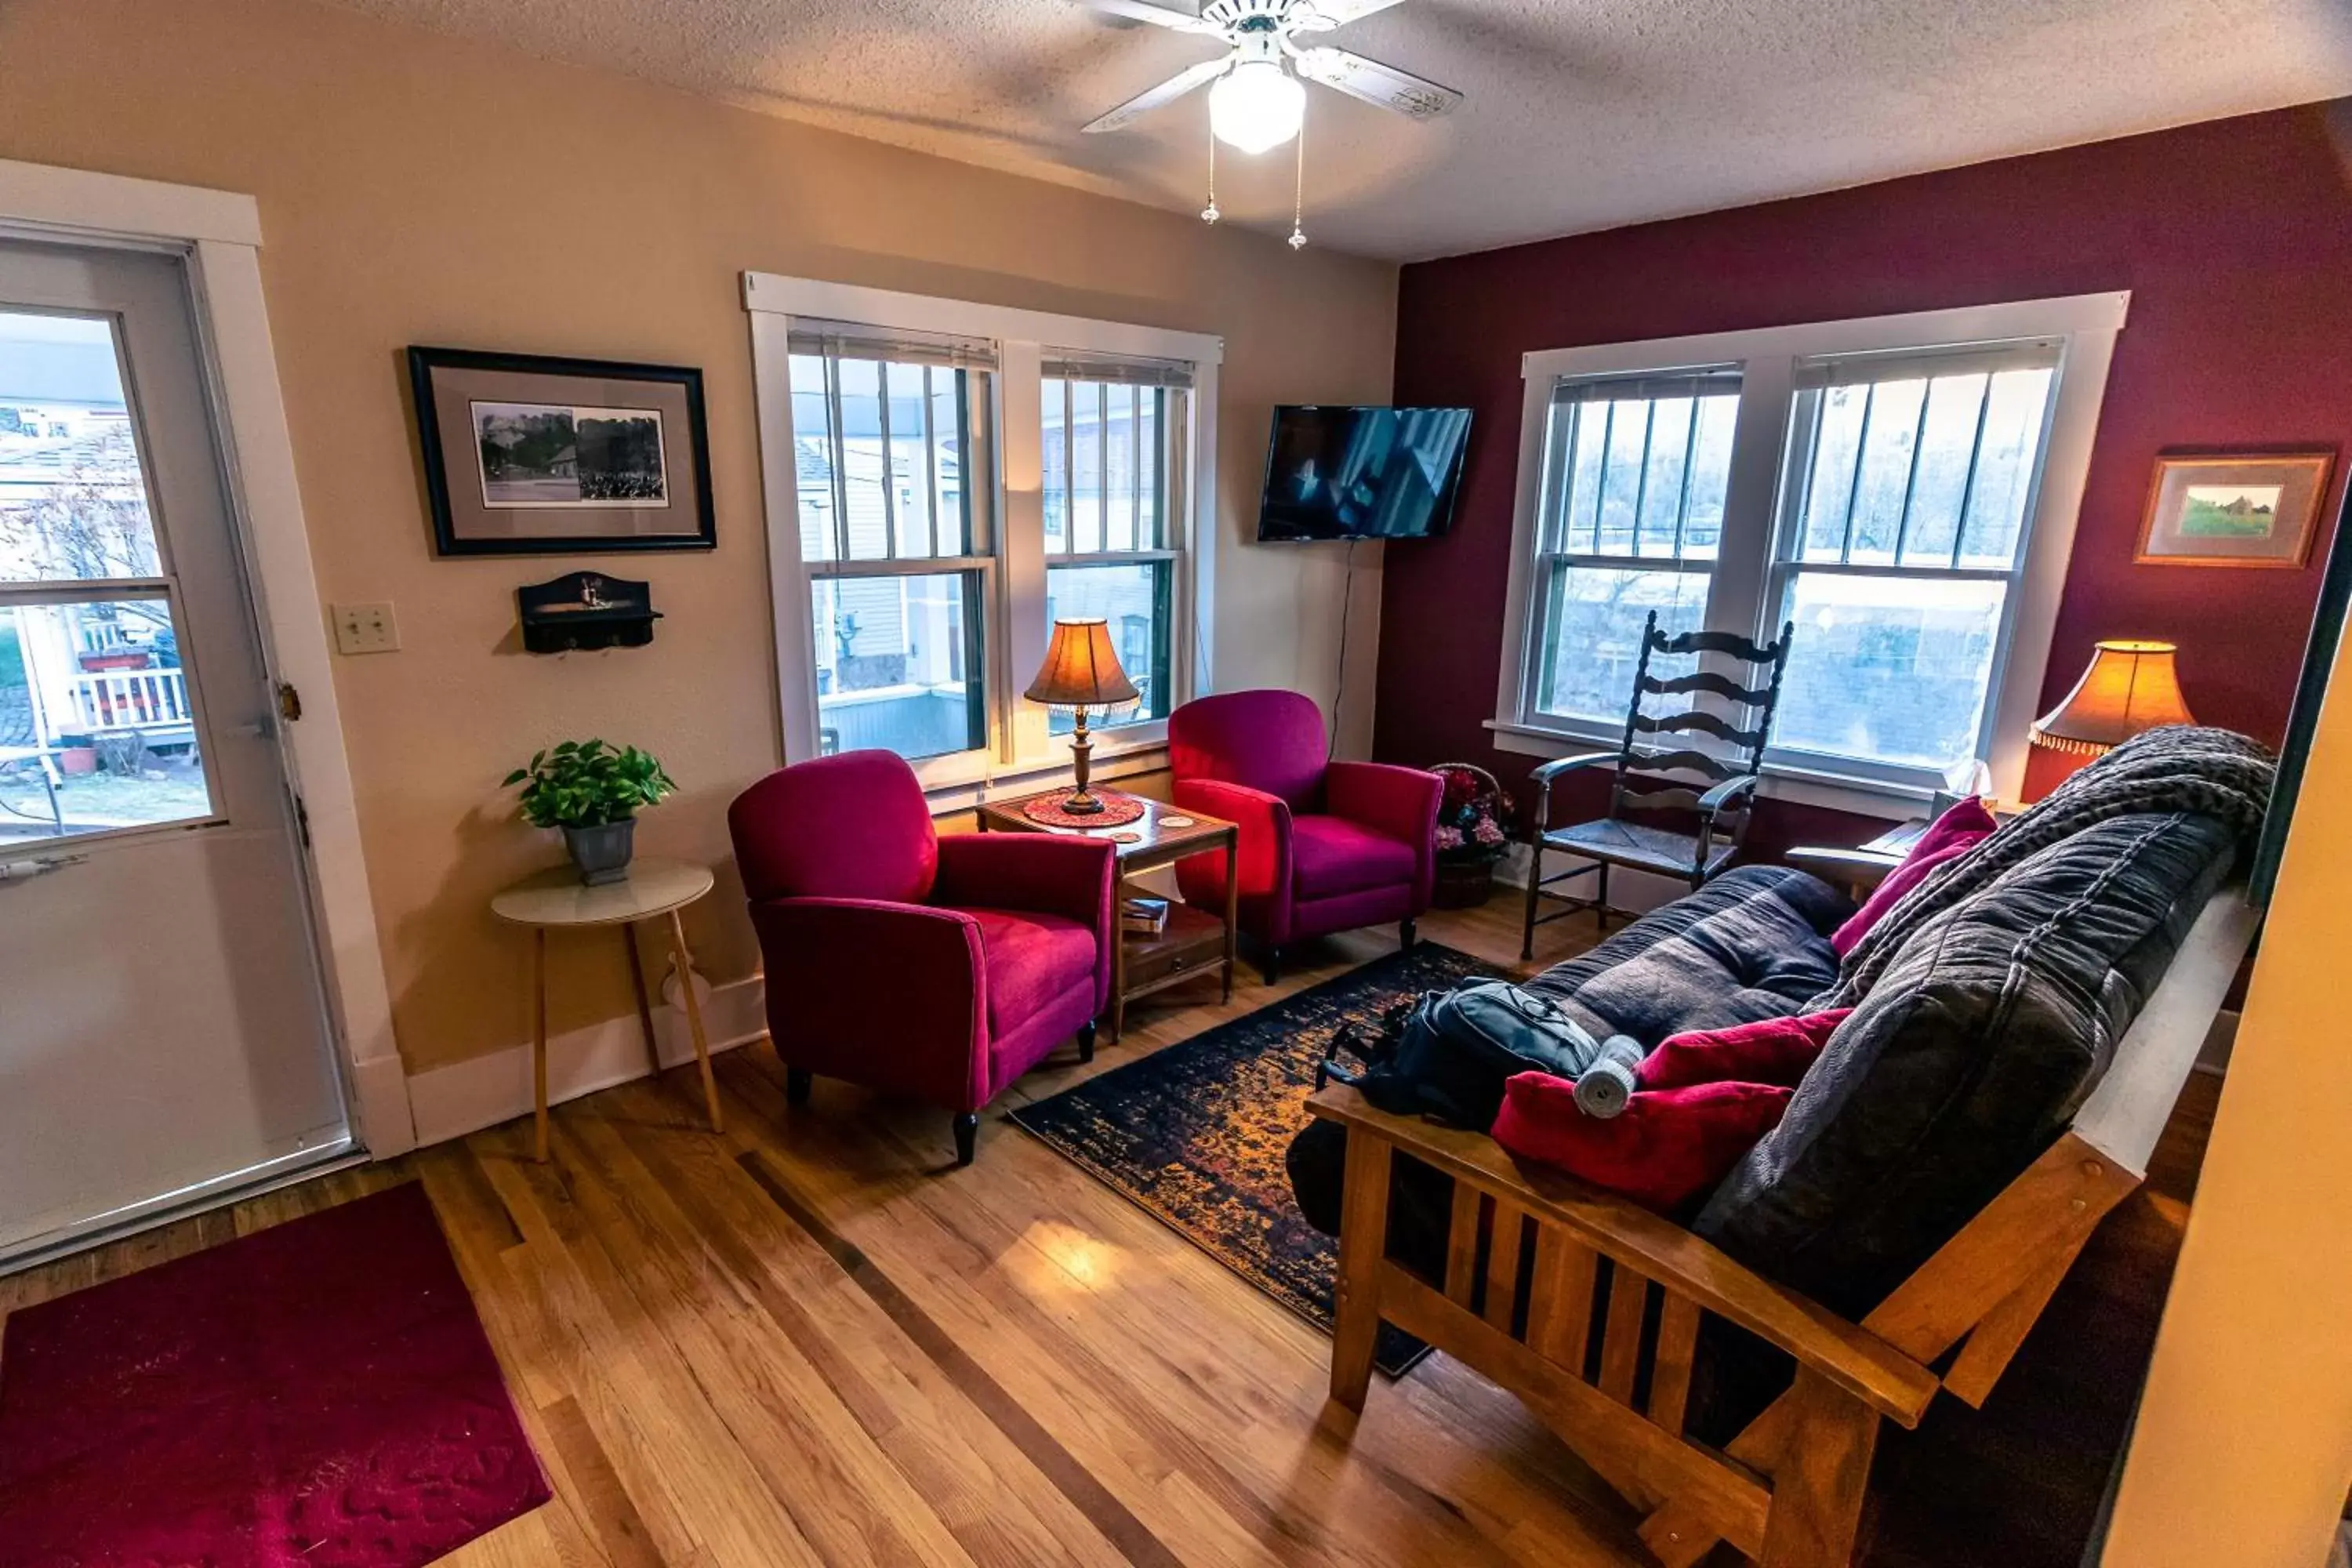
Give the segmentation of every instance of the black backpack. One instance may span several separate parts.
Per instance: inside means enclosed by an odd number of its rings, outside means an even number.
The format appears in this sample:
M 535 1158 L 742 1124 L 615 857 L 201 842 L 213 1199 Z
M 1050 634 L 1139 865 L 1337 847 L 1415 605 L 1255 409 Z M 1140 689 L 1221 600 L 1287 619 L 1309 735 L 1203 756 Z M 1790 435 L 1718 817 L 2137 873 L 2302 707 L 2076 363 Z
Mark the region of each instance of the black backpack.
M 1505 980 L 1475 979 L 1392 1007 L 1370 1028 L 1345 1027 L 1336 1033 L 1318 1076 L 1318 1088 L 1327 1077 L 1355 1085 L 1378 1109 L 1399 1114 L 1424 1116 L 1452 1125 L 1486 1132 L 1500 1110 L 1506 1080 L 1520 1072 L 1541 1071 L 1575 1080 L 1601 1055 L 1603 1046 L 1549 1000 Z M 1349 1073 L 1331 1058 L 1344 1047 L 1365 1064 L 1361 1073 Z

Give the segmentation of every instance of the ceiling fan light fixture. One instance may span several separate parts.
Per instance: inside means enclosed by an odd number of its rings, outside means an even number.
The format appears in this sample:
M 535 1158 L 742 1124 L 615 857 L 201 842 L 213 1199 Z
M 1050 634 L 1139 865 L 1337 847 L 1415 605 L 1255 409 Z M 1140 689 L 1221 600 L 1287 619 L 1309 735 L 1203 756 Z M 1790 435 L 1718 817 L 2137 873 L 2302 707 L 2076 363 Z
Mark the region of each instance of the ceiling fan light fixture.
M 1261 58 L 1241 61 L 1217 81 L 1209 93 L 1212 128 L 1215 137 L 1245 154 L 1258 154 L 1286 143 L 1297 134 L 1303 119 L 1305 89 L 1277 60 Z

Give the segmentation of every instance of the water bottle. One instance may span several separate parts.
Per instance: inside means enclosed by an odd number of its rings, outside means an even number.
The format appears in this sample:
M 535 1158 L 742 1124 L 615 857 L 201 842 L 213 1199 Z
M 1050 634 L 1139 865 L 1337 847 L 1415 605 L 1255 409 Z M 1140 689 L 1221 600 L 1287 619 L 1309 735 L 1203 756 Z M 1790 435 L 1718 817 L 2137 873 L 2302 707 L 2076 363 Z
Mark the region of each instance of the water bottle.
M 1632 1037 L 1616 1034 L 1604 1040 L 1596 1058 L 1575 1080 L 1574 1099 L 1580 1110 L 1598 1119 L 1610 1119 L 1622 1113 L 1637 1086 L 1637 1068 L 1646 1054 Z

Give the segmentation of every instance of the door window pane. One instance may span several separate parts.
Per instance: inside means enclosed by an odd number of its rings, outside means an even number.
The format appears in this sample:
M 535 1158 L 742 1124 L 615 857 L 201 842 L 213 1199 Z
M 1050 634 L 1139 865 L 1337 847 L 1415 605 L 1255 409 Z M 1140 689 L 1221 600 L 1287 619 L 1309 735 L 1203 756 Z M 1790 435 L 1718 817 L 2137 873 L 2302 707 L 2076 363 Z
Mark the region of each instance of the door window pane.
M 0 582 L 152 578 L 163 573 L 110 321 L 99 319 L 0 311 Z
M 985 743 L 985 719 L 978 648 L 978 573 L 822 578 L 811 584 L 821 746 L 824 753 L 876 748 L 892 751 L 910 760 L 976 749 Z
M 2002 581 L 1930 576 L 1897 577 L 1798 572 L 1789 590 L 1786 615 L 1795 624 L 1795 640 L 1772 736 L 1775 746 L 1942 771 L 1976 754 L 2006 593 Z
M 1122 668 L 1142 696 L 1140 703 L 1109 716 L 1113 723 L 1131 723 L 1166 717 L 1170 707 L 1170 587 L 1172 577 L 1171 563 L 1163 560 L 1126 564 L 1048 567 L 1047 619 L 1099 617 L 1105 620 Z M 1068 733 L 1074 727 L 1074 715 L 1052 710 L 1048 725 L 1052 734 Z M 1100 727 L 1101 715 L 1089 714 L 1090 728 Z
M 1647 570 L 1563 565 L 1555 571 L 1548 617 L 1549 632 L 1538 683 L 1538 709 L 1549 715 L 1622 722 L 1630 706 L 1646 616 L 1655 609 L 1663 630 L 1671 635 L 1698 629 L 1703 625 L 1709 579 L 1704 571 Z M 1688 672 L 1688 663 L 1654 660 L 1653 672 L 1666 679 Z
M 175 627 L 166 601 L 144 599 L 0 606 L 0 844 L 205 818 L 214 814 Z

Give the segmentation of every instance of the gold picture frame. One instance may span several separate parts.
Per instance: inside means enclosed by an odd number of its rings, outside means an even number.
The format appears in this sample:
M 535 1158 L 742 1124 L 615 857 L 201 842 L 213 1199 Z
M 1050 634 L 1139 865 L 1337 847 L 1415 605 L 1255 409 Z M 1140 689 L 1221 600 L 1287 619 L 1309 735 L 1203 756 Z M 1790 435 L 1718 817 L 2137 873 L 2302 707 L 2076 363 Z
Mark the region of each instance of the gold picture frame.
M 2166 453 L 2158 458 L 2135 558 L 2136 564 L 2294 570 L 2307 565 L 2335 457 L 2334 451 L 2221 453 Z

